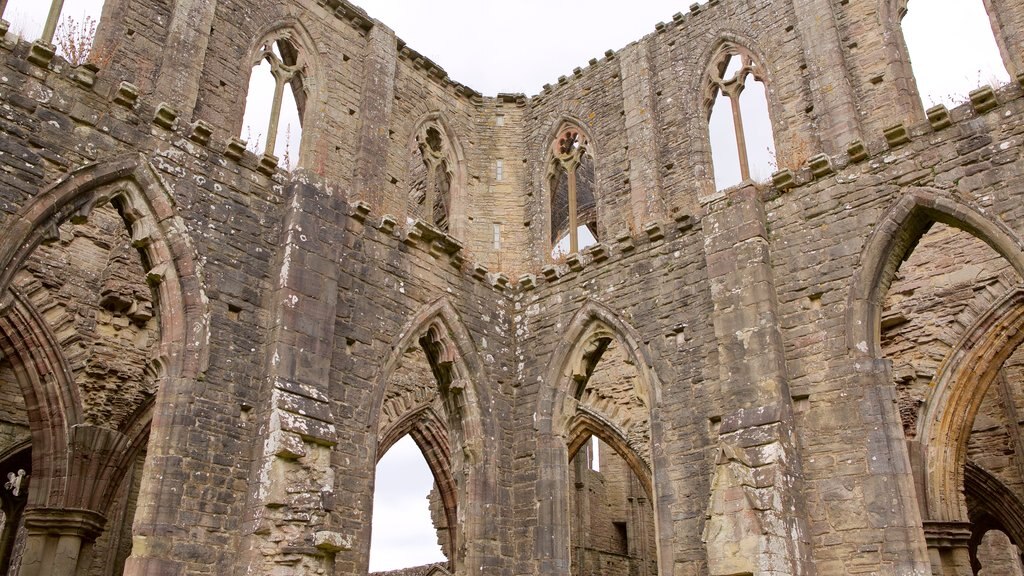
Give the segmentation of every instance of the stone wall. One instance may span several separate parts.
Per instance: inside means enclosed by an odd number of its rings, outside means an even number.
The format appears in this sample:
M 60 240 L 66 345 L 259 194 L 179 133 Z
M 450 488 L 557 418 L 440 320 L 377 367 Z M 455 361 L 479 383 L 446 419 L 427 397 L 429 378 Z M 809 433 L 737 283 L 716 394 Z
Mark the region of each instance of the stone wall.
M 0 47 L 0 351 L 0 456 L 4 474 L 28 466 L 27 492 L 0 491 L 5 517 L 0 561 L 29 574 L 185 574 L 366 574 L 375 464 L 394 440 L 413 434 L 435 475 L 454 573 L 566 575 L 572 570 L 572 456 L 593 435 L 615 452 L 650 502 L 650 558 L 660 574 L 968 574 L 985 531 L 1001 530 L 1019 547 L 1024 536 L 1020 360 L 1013 352 L 1024 336 L 1021 142 L 1024 95 L 1019 84 L 979 92 L 956 110 L 920 111 L 898 29 L 899 4 L 708 2 L 657 26 L 649 36 L 570 72 L 536 95 L 478 95 L 347 2 L 261 4 L 180 0 L 171 8 L 126 0 L 109 5 L 98 42 L 114 56 L 98 71 L 40 57 L 38 47 L 5 39 Z M 768 181 L 715 191 L 707 133 L 707 66 L 723 42 L 746 47 L 764 70 L 780 170 Z M 249 74 L 260 43 L 283 34 L 305 53 L 303 139 L 298 170 L 287 172 L 238 142 Z M 583 131 L 594 163 L 598 245 L 551 262 L 548 176 L 552 138 L 566 124 Z M 453 166 L 448 234 L 409 215 L 417 132 L 426 125 L 443 132 Z M 1020 44 L 1018 7 L 992 0 L 1004 48 Z M 641 569 L 619 561 L 596 569 L 602 573 Z M 612 549 L 616 532 L 593 535 Z M 58 559 L 47 551 L 59 542 L 69 551 Z

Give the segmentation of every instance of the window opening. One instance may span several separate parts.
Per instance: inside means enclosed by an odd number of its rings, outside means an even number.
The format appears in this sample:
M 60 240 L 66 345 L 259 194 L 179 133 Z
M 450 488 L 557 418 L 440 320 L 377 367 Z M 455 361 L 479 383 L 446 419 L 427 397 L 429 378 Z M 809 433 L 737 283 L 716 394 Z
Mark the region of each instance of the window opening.
M 503 160 L 497 159 L 495 166 L 495 179 L 499 182 L 503 180 Z
M 594 195 L 595 175 L 594 164 L 585 135 L 575 126 L 567 125 L 559 133 L 552 145 L 548 176 L 551 199 L 551 228 L 552 258 L 556 259 L 578 251 L 597 242 L 596 200 Z
M 287 170 L 297 166 L 300 149 L 302 126 L 302 107 L 305 103 L 303 81 L 303 66 L 299 61 L 297 49 L 286 39 L 281 38 L 265 43 L 253 68 L 248 89 L 241 137 L 247 140 L 249 149 L 257 154 L 261 153 L 273 156 L 280 154 L 281 158 L 279 164 Z
M 430 222 L 444 232 L 449 232 L 449 220 L 453 171 L 453 164 L 450 145 L 438 126 L 428 125 L 421 129 L 416 136 L 409 166 L 410 181 L 409 204 L 408 212 L 411 218 L 417 217 Z
M 966 102 L 968 93 L 983 84 L 1001 85 L 1010 81 L 993 33 L 992 25 L 982 0 L 930 0 L 926 3 L 918 0 L 908 3 L 908 10 L 900 23 L 920 97 L 925 108 L 940 104 L 952 107 Z
M 759 68 L 750 53 L 727 42 L 722 47 L 717 58 L 713 60 L 708 72 L 709 81 L 706 103 L 709 108 L 708 121 L 716 190 L 721 190 L 750 179 L 765 181 L 776 168 L 774 138 L 768 110 L 767 94 Z
M 500 250 L 501 246 L 501 223 L 493 223 L 493 246 L 494 250 Z
M 63 57 L 75 66 L 88 62 L 94 43 L 96 30 L 104 3 L 91 0 L 54 0 L 49 3 L 26 0 L 0 0 L 0 12 L 3 18 L 10 23 L 10 32 L 17 37 L 53 45 L 57 54 Z

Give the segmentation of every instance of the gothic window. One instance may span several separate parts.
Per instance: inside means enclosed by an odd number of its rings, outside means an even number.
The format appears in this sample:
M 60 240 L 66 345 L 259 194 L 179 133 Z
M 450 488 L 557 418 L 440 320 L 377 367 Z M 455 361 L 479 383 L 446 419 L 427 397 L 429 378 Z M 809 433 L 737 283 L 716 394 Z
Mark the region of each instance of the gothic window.
M 289 170 L 297 165 L 302 129 L 302 119 L 306 101 L 306 90 L 304 84 L 305 64 L 298 49 L 285 32 L 264 42 L 257 54 L 250 79 L 241 137 L 248 141 L 249 149 L 256 153 L 280 157 L 280 165 Z
M 705 102 L 708 118 L 716 190 L 722 190 L 746 180 L 764 181 L 776 169 L 774 140 L 762 70 L 749 51 L 727 41 L 719 48 L 708 69 Z
M 449 232 L 449 222 L 451 202 L 451 190 L 454 172 L 454 161 L 451 144 L 447 141 L 441 128 L 433 123 L 427 123 L 422 126 L 416 135 L 410 160 L 411 188 L 409 195 L 409 219 L 418 218 L 429 222 L 445 232 Z
M 901 27 L 921 100 L 926 109 L 939 103 L 952 107 L 965 102 L 970 91 L 984 84 L 998 86 L 1009 82 L 1009 75 L 1004 65 L 985 3 L 981 0 L 930 0 L 926 3 L 921 0 L 913 0 L 904 7 Z
M 549 152 L 548 170 L 547 174 L 551 201 L 550 213 L 552 257 L 575 253 L 597 241 L 597 209 L 594 191 L 595 177 L 594 164 L 587 137 L 576 125 L 566 124 L 558 132 Z

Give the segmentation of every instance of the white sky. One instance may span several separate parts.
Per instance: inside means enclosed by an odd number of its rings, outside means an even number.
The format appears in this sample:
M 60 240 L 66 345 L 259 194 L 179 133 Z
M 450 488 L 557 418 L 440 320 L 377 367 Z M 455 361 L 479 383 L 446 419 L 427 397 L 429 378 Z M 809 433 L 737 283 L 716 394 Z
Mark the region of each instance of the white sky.
M 454 79 L 488 96 L 503 92 L 539 93 L 544 83 L 552 83 L 593 58 L 600 58 L 606 49 L 617 50 L 651 32 L 658 21 L 669 21 L 675 12 L 687 12 L 690 1 L 652 0 L 628 3 L 594 0 L 584 3 L 523 0 L 510 4 L 475 0 L 357 0 L 370 15 L 384 22 L 414 49 L 435 61 Z M 903 26 L 919 88 L 926 107 L 937 101 L 951 106 L 964 101 L 967 93 L 981 84 L 1009 81 L 994 43 L 981 0 L 912 0 Z M 426 494 L 433 480 L 414 443 L 404 438 L 382 459 L 378 472 L 371 570 L 410 566 L 442 559 L 426 506 Z M 36 0 L 10 0 L 4 19 L 12 22 L 12 33 L 35 39 L 41 29 L 49 3 Z M 766 178 L 775 170 L 763 140 L 768 126 L 763 112 L 743 115 L 750 146 L 754 177 Z M 728 155 L 733 147 L 730 119 L 721 139 L 714 139 L 715 156 L 719 183 L 738 179 Z M 96 0 L 66 0 L 64 13 L 82 20 L 86 14 L 98 20 L 100 3 Z M 248 114 L 242 137 L 266 134 L 266 119 Z M 287 123 L 298 124 L 293 105 L 285 104 L 280 134 L 283 138 Z M 253 85 L 253 94 L 272 94 L 272 85 Z M 417 487 L 386 496 L 385 489 L 413 485 Z M 293 158 L 298 156 L 297 140 L 290 145 Z M 285 145 L 279 140 L 277 155 L 282 157 Z M 261 103 L 250 109 L 269 109 Z M 263 149 L 257 141 L 249 147 Z

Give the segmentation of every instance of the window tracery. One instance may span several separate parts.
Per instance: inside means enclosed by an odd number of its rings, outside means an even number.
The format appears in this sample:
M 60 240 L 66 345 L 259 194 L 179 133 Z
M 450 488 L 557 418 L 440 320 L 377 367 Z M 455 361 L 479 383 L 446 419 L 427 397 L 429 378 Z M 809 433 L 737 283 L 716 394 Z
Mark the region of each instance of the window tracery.
M 301 138 L 302 123 L 307 97 L 305 84 L 306 64 L 300 51 L 286 31 L 264 41 L 254 59 L 243 126 L 243 136 L 255 137 L 256 142 L 249 142 L 257 153 L 262 145 L 262 153 L 272 156 L 283 147 L 282 166 L 290 168 L 297 163 Z M 268 108 L 266 100 L 268 93 L 272 94 Z M 260 133 L 264 118 L 266 129 Z M 253 130 L 257 131 L 255 135 L 250 134 Z
M 451 207 L 451 189 L 454 176 L 455 161 L 452 148 L 440 127 L 431 122 L 420 127 L 415 136 L 410 171 L 412 175 L 412 184 L 409 196 L 409 214 L 411 218 L 419 217 L 430 222 L 444 232 L 449 232 L 449 223 Z
M 724 42 L 717 51 L 706 72 L 705 106 L 708 116 L 716 189 L 720 190 L 752 178 L 760 180 L 768 177 L 776 169 L 774 139 L 770 120 L 762 67 L 748 50 L 730 42 Z
M 594 164 L 588 138 L 579 127 L 567 123 L 558 132 L 550 148 L 547 177 L 551 196 L 550 218 L 551 230 L 552 256 L 573 253 L 597 241 L 597 234 Z

